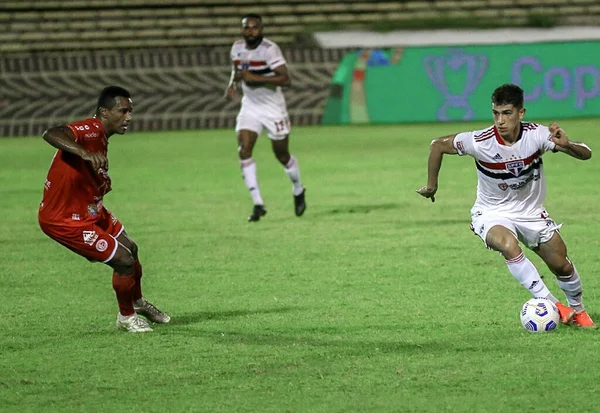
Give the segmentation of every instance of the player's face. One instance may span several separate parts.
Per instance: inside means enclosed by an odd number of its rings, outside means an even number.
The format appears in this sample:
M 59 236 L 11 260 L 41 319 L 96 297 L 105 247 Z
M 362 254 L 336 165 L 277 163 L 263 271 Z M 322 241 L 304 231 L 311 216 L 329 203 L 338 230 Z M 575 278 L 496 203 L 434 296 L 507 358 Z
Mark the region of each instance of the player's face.
M 105 109 L 104 118 L 105 116 L 105 127 L 109 135 L 115 133 L 120 134 L 124 134 L 127 130 L 131 120 L 133 108 L 132 100 L 130 98 L 118 97 L 116 99 L 117 104 L 111 109 Z
M 526 112 L 524 108 L 518 108 L 511 104 L 505 105 L 500 105 L 492 104 L 492 110 L 495 125 L 502 138 L 512 140 L 517 138 L 520 130 L 520 122 Z
M 251 18 L 247 18 L 242 20 L 242 36 L 248 45 L 251 46 L 255 45 L 258 42 L 262 35 L 262 27 L 260 22 L 256 19 Z

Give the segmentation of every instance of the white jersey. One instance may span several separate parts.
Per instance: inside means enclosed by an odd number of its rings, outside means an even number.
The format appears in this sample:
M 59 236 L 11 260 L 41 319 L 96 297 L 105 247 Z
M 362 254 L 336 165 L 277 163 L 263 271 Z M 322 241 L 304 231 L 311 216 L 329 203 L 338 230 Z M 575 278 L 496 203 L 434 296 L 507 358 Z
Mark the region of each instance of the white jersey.
M 482 130 L 457 134 L 452 144 L 460 155 L 470 155 L 474 158 L 478 176 L 477 198 L 472 210 L 472 214 L 480 211 L 494 211 L 511 217 L 533 215 L 543 208 L 543 203 L 546 193 L 546 185 L 543 171 L 542 154 L 547 151 L 555 151 L 555 145 L 550 138 L 551 133 L 547 127 L 539 124 L 522 122 L 518 139 L 513 145 L 508 146 L 500 136 L 495 126 Z
M 278 45 L 264 37 L 260 44 L 254 49 L 249 49 L 243 39 L 236 41 L 233 45 L 231 51 L 231 60 L 238 70 L 248 70 L 254 73 L 266 76 L 273 76 L 275 68 L 286 64 L 286 61 Z M 279 86 L 271 85 L 267 85 L 251 86 L 242 81 L 242 88 L 243 92 L 242 105 L 265 105 L 274 108 L 286 110 L 286 106 L 284 96 Z

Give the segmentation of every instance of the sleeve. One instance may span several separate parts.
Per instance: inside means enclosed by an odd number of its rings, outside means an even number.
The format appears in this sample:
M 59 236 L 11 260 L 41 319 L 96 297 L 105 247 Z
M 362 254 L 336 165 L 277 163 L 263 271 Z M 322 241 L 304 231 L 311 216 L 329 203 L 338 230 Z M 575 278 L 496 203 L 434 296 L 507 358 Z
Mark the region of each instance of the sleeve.
M 231 46 L 230 53 L 230 59 L 233 65 L 234 64 L 235 64 L 236 57 L 235 50 L 235 44 Z
M 83 134 L 84 126 L 80 124 L 66 124 L 65 126 L 70 129 L 73 133 L 75 137 L 75 142 L 80 142 L 83 136 Z
M 540 152 L 544 153 L 548 151 L 556 152 L 556 145 L 551 139 L 551 134 L 548 127 L 541 125 L 536 129 L 537 142 L 538 140 Z
M 464 132 L 456 135 L 453 142 L 453 146 L 457 151 L 459 156 L 469 155 L 474 156 L 475 154 L 474 135 L 476 134 L 473 132 Z
M 276 44 L 272 44 L 272 46 L 268 49 L 267 54 L 267 64 L 272 70 L 278 67 L 286 64 L 286 61 L 281 51 L 280 47 Z

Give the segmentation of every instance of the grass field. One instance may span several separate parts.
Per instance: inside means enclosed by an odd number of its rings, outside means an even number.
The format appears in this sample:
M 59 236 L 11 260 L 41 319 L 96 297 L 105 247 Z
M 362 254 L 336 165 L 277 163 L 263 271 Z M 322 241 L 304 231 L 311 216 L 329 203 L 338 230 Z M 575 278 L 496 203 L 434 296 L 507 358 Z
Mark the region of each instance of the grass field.
M 88 262 L 48 239 L 37 226 L 36 213 L 53 150 L 39 138 L 0 139 L 0 210 L 3 216 L 0 228 L 0 412 L 533 412 L 598 411 L 600 371 L 599 331 L 563 327 L 548 335 L 531 335 L 519 325 L 519 306 L 530 297 L 509 274 L 501 257 L 485 248 L 469 229 L 469 210 L 475 198 L 476 175 L 472 159 L 449 157 L 445 159 L 435 204 L 418 196 L 414 190 L 425 183 L 429 140 L 451 132 L 475 129 L 485 124 L 430 125 L 296 128 L 292 136 L 292 152 L 297 156 L 307 191 L 308 210 L 303 218 L 294 217 L 290 182 L 271 153 L 267 137 L 260 138 L 255 152 L 260 184 L 269 214 L 258 223 L 246 223 L 252 205 L 240 175 L 233 131 L 137 133 L 111 138 L 110 153 L 113 190 L 105 199 L 106 206 L 119 217 L 140 247 L 145 295 L 174 318 L 170 325 L 156 326 L 154 334 L 132 335 L 114 330 L 117 308 L 108 267 Z M 561 154 L 545 155 L 548 192 L 546 206 L 554 220 L 565 223 L 562 232 L 584 282 L 584 297 L 590 314 L 600 322 L 598 188 L 599 158 L 581 162 Z M 561 121 L 572 137 L 598 149 L 597 120 Z M 557 297 L 563 297 L 551 275 L 534 254 L 528 253 Z

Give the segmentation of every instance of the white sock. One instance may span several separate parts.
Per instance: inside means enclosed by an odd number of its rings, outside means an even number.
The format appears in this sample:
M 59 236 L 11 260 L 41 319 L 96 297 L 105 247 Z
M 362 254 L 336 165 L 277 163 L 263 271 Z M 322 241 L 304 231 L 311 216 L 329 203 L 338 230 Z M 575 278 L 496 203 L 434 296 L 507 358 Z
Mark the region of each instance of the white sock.
M 285 165 L 284 169 L 286 173 L 292 182 L 293 186 L 293 193 L 295 196 L 301 194 L 304 189 L 303 185 L 301 184 L 300 177 L 300 173 L 298 163 L 295 157 L 291 155 L 289 162 Z
M 574 308 L 576 312 L 580 312 L 584 311 L 584 307 L 582 303 L 582 283 L 578 273 L 574 266 L 573 274 L 567 279 L 563 279 L 557 278 L 558 284 L 565 294 L 568 303 L 570 307 Z
M 263 199 L 262 199 L 257 179 L 256 164 L 252 158 L 248 158 L 240 161 L 242 171 L 242 175 L 245 183 L 250 192 L 254 205 L 264 205 Z
M 551 293 L 541 278 L 537 270 L 530 260 L 525 257 L 522 252 L 518 257 L 510 260 L 506 260 L 507 265 L 509 270 L 516 280 L 533 295 L 534 298 L 545 298 L 550 300 L 555 303 L 558 301 Z

